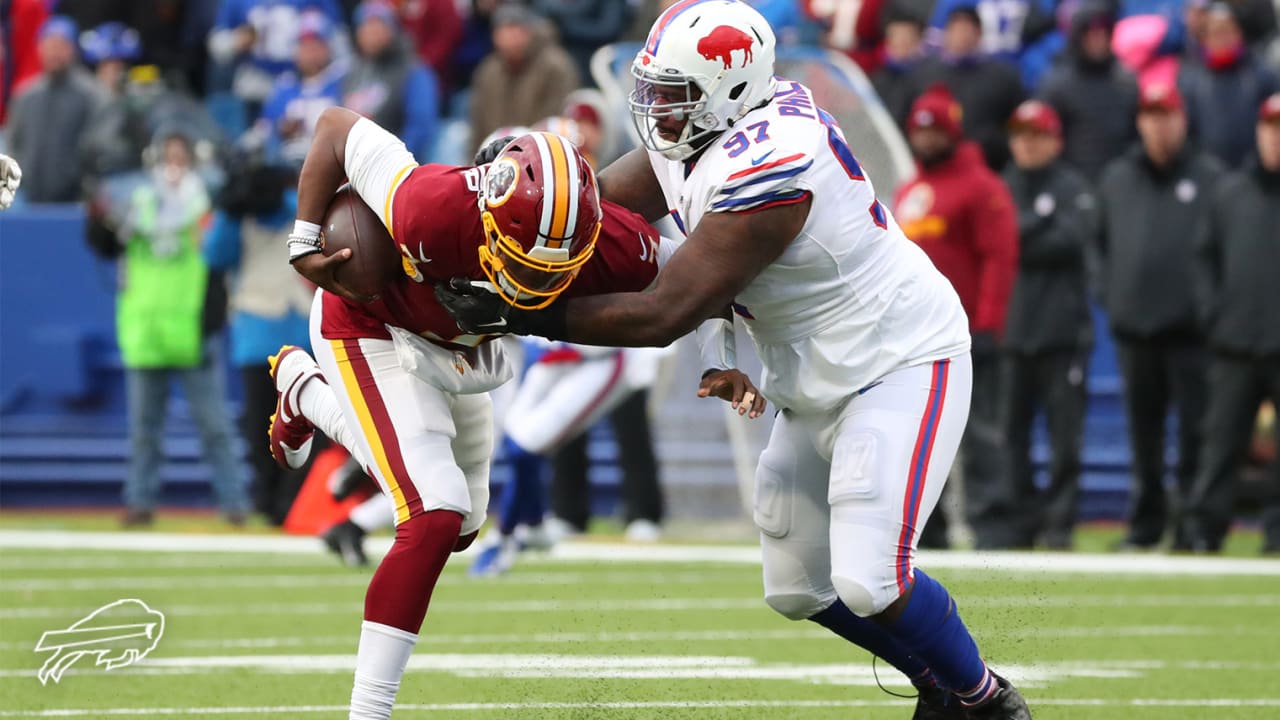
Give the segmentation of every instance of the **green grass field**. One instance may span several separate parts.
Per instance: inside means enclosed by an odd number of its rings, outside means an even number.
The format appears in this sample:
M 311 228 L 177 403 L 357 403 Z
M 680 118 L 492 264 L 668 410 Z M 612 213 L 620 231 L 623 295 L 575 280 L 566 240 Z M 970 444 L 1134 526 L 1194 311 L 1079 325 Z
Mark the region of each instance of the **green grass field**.
M 563 547 L 556 556 L 531 557 L 505 578 L 481 581 L 465 577 L 465 562 L 455 562 L 442 582 L 400 693 L 396 718 L 609 718 L 835 719 L 882 720 L 910 718 L 912 704 L 877 689 L 869 655 L 812 625 L 785 621 L 764 606 L 752 547 L 701 545 L 650 549 L 586 542 Z M 40 532 L 18 523 L 0 524 L 0 717 L 345 718 L 367 571 L 347 570 L 319 550 L 317 541 L 260 535 Z M 1038 719 L 1258 720 L 1280 717 L 1280 561 L 1027 554 L 990 560 L 958 553 L 920 563 L 949 585 L 992 666 L 1021 684 Z M 41 686 L 35 672 L 50 654 L 32 652 L 44 632 L 66 628 L 92 611 L 119 598 L 138 598 L 166 616 L 164 633 L 154 651 L 134 665 L 103 672 L 85 656 L 57 683 Z M 897 674 L 881 662 L 878 673 L 893 689 L 907 691 Z

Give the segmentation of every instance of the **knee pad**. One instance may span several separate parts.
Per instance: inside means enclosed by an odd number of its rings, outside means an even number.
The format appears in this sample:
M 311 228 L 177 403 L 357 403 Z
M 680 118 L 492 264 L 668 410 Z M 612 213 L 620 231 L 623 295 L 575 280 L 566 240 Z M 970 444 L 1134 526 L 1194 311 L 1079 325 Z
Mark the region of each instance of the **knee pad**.
M 799 592 L 765 592 L 765 603 L 776 612 L 791 620 L 806 620 L 830 606 L 831 600 L 825 600 L 811 593 Z
M 874 590 L 872 584 L 859 580 L 844 576 L 833 574 L 831 580 L 838 596 L 854 614 L 864 618 L 877 615 L 886 609 L 896 598 L 897 594 Z

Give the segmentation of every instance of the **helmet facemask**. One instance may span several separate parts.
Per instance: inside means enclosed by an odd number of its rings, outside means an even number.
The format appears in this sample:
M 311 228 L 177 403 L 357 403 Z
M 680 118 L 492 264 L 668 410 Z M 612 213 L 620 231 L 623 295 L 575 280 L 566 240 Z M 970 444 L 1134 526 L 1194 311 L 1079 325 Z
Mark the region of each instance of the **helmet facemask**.
M 657 74 L 634 64 L 631 71 L 636 80 L 636 86 L 628 100 L 633 122 L 643 145 L 671 160 L 687 160 L 723 131 L 720 121 L 708 108 L 707 94 L 693 78 L 672 73 Z M 687 120 L 677 140 L 668 140 L 660 135 L 658 122 L 669 117 Z
M 526 253 L 519 243 L 501 231 L 492 213 L 485 209 L 481 215 L 486 241 L 479 249 L 480 267 L 505 301 L 517 309 L 532 310 L 544 308 L 556 300 L 568 287 L 594 252 L 594 246 L 600 229 L 597 223 L 586 248 L 574 256 L 570 256 L 570 249 L 566 247 L 552 247 L 557 244 L 566 244 L 568 240 L 548 240 L 546 244 L 537 246 Z

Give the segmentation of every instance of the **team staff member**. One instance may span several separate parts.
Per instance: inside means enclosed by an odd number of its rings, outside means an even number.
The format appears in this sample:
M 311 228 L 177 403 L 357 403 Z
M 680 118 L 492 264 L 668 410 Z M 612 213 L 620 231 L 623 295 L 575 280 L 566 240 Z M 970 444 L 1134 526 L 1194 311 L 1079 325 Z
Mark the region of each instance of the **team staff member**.
M 1032 546 L 1037 539 L 1052 549 L 1070 548 L 1079 487 L 1083 423 L 1086 406 L 1086 363 L 1093 339 L 1087 296 L 1085 249 L 1097 227 L 1096 202 L 1085 178 L 1062 161 L 1062 126 L 1057 112 L 1046 103 L 1030 99 L 1018 107 L 1009 123 L 1012 163 L 1003 176 L 1018 210 L 1019 268 L 1011 296 L 1005 330 L 1000 414 L 1008 457 L 1009 505 L 1015 529 L 1014 546 Z M 1046 416 L 1052 447 L 1049 487 L 1041 494 L 1034 485 L 1030 453 L 1031 422 L 1039 410 Z
M 1207 312 L 1207 339 L 1212 352 L 1208 373 L 1209 398 L 1204 427 L 1203 463 L 1189 502 L 1187 537 L 1194 550 L 1218 552 L 1232 517 L 1235 479 L 1246 453 L 1260 402 L 1264 397 L 1280 408 L 1280 286 L 1275 283 L 1275 270 L 1280 267 L 1280 92 L 1270 96 L 1260 109 L 1256 132 L 1257 157 L 1248 161 L 1245 168 L 1226 177 L 1212 194 L 1198 258 L 1203 296 L 1197 306 Z M 1280 551 L 1280 508 L 1271 507 L 1263 514 L 1267 551 Z M 1273 492 L 1280 493 L 1280 463 L 1273 463 Z

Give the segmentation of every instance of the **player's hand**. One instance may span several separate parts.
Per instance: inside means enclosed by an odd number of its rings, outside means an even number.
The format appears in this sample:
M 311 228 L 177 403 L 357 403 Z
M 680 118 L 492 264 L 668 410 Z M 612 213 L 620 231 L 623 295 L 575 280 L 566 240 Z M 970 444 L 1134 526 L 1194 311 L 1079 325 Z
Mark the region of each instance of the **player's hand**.
M 513 331 L 508 322 L 508 316 L 512 307 L 500 295 L 486 287 L 477 285 L 467 278 L 454 277 L 447 283 L 438 283 L 435 287 L 436 298 L 446 310 L 464 333 L 473 334 L 507 333 Z
M 732 408 L 741 414 L 753 419 L 763 415 L 766 405 L 766 401 L 747 375 L 736 369 L 708 371 L 703 377 L 697 393 L 698 397 L 716 397 L 731 403 Z
M 515 136 L 506 136 L 492 141 L 488 144 L 478 150 L 473 159 L 473 164 L 477 166 L 491 163 L 510 142 L 515 139 Z
M 372 301 L 376 297 L 362 296 L 350 290 L 336 280 L 336 269 L 352 257 L 352 252 L 348 247 L 329 256 L 316 252 L 300 257 L 292 262 L 294 269 L 306 279 L 320 288 L 349 300 L 362 303 Z
M 12 205 L 22 178 L 21 168 L 15 159 L 0 153 L 0 210 L 6 209 Z

